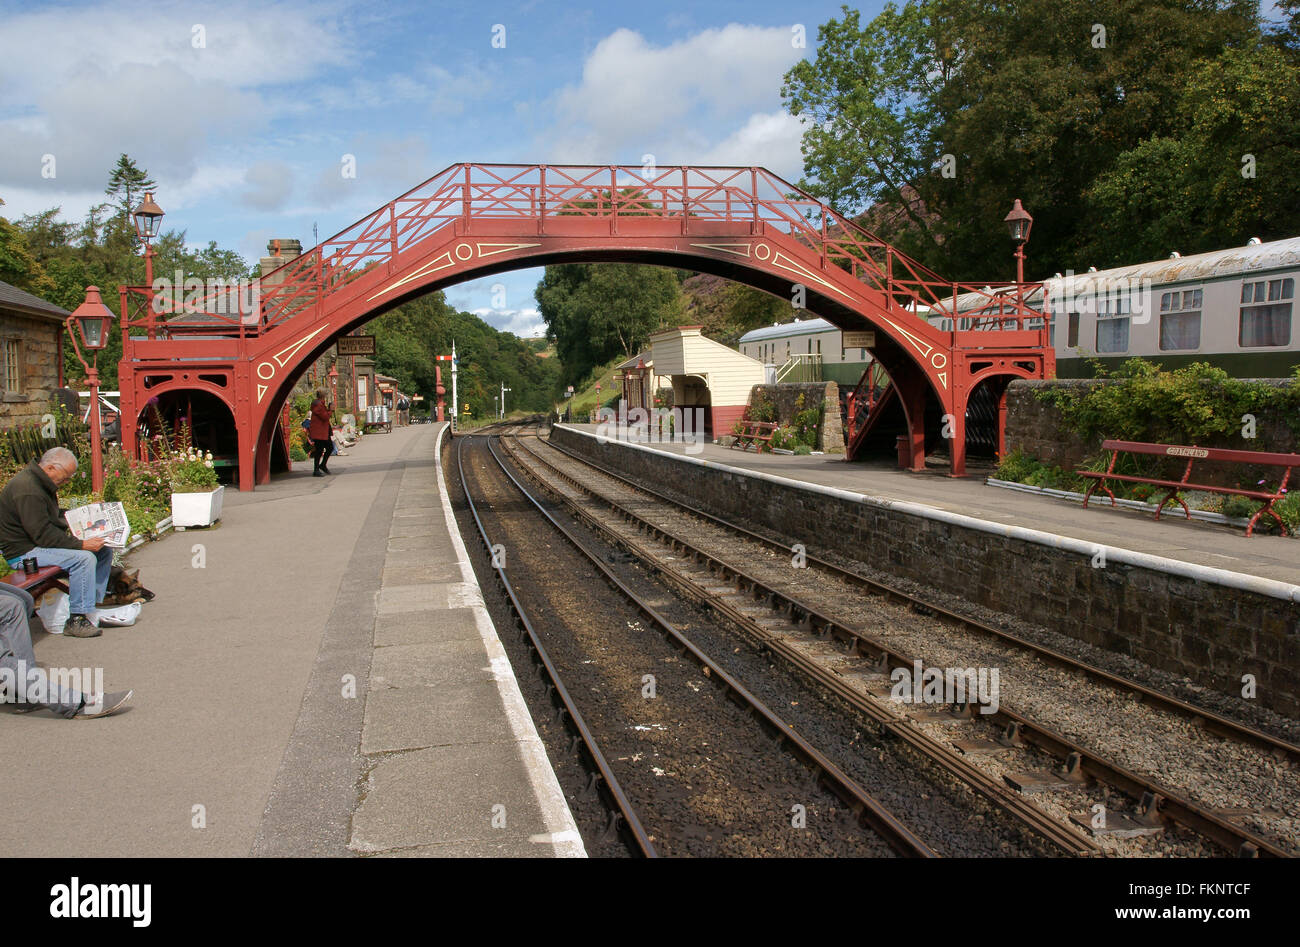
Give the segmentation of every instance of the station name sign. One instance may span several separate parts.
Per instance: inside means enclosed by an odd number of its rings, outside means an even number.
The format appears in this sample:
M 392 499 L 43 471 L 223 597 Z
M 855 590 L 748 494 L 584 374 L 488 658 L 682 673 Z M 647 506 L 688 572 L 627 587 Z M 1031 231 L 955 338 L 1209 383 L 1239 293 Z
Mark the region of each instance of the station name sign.
M 340 355 L 375 355 L 375 337 L 371 335 L 340 335 L 338 343 Z
M 842 332 L 842 347 L 847 348 L 872 348 L 876 345 L 875 330 L 867 330 L 865 331 L 846 331 Z

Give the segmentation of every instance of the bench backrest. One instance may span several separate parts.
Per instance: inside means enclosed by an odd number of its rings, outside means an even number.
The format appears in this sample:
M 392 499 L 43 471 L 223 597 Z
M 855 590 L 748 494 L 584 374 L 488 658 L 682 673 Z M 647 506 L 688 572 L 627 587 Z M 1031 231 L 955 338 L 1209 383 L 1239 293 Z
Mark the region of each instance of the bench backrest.
M 778 426 L 776 423 L 766 422 L 744 421 L 743 424 L 749 428 L 756 431 L 766 431 L 775 430 Z
M 1103 449 L 1138 454 L 1162 456 L 1178 459 L 1202 460 L 1283 467 L 1300 467 L 1300 454 L 1267 452 L 1174 445 L 1168 445 L 1112 440 L 1105 440 L 1102 444 Z

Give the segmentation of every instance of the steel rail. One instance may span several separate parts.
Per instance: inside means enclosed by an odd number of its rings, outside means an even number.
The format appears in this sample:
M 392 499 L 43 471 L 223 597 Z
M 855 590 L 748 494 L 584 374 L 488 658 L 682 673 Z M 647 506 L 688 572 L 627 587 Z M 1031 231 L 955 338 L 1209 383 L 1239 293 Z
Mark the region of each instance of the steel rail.
M 1300 746 L 1261 731 L 1210 710 L 1120 676 L 1075 657 L 964 615 L 806 552 L 806 560 L 846 581 L 865 587 L 873 594 L 943 619 L 1032 652 L 1046 663 L 1083 674 L 1092 679 L 1129 692 L 1151 705 L 1191 720 L 1199 726 L 1220 736 L 1239 740 L 1269 751 L 1278 758 L 1300 765 Z M 640 484 L 621 474 L 548 440 L 547 445 L 579 463 L 597 470 L 633 489 L 642 492 L 729 531 L 787 554 L 791 551 L 787 544 L 726 520 L 697 507 Z
M 589 551 L 573 531 L 557 520 L 512 472 L 496 451 L 489 438 L 487 447 L 501 469 L 533 507 L 601 573 L 609 583 L 626 596 L 630 602 L 708 672 L 710 679 L 722 684 L 756 714 L 793 752 L 824 777 L 828 789 L 854 810 L 859 820 L 874 831 L 899 854 L 908 857 L 938 857 L 934 851 L 854 780 L 804 738 L 731 675 L 710 658 L 669 621 L 618 577 L 600 558 Z
M 1080 833 L 1047 814 L 999 781 L 995 780 L 930 736 L 862 695 L 843 680 L 769 631 L 741 609 L 736 608 L 679 571 L 657 559 L 645 551 L 632 548 L 636 555 L 691 597 L 698 599 L 744 629 L 767 649 L 777 654 L 899 739 L 1039 835 L 1068 853 L 1079 855 L 1098 854 L 1101 848 Z M 619 544 L 628 547 L 627 540 L 609 530 L 609 526 L 576 505 L 568 504 L 572 512 L 595 529 L 613 537 Z M 674 538 L 675 547 L 706 564 L 716 561 L 684 542 Z M 552 466 L 555 473 L 584 491 L 592 492 Z M 664 535 L 657 527 L 648 527 Z
M 1101 754 L 1011 710 L 1003 703 L 988 719 L 1006 726 L 1014 725 L 1017 737 L 1073 764 L 1081 771 L 1141 802 L 1155 804 L 1159 814 L 1183 825 L 1237 854 L 1290 857 L 1288 853 L 1256 833 L 1232 823 L 1185 796 L 1105 759 Z M 568 475 L 530 449 L 529 453 L 579 489 L 653 535 L 685 551 L 756 598 L 763 597 L 775 608 L 783 608 L 793 619 L 819 634 L 826 633 L 886 666 L 911 671 L 916 659 L 832 618 L 792 596 L 784 593 L 648 521 Z M 703 513 L 704 517 L 788 553 L 790 548 Z M 871 704 L 822 670 L 815 675 L 838 690 L 855 694 L 854 706 Z M 686 510 L 691 507 L 613 475 L 634 489 Z M 930 607 L 899 591 L 898 596 L 925 609 Z M 601 466 L 575 457 L 577 461 L 605 472 Z M 964 622 L 960 617 L 936 607 L 935 611 Z M 653 562 L 654 568 L 664 569 L 663 563 Z M 573 454 L 556 447 L 569 457 Z
M 579 710 L 574 703 L 502 567 L 493 564 L 494 572 L 504 588 L 511 607 L 528 638 L 535 653 L 551 682 L 572 727 L 576 730 L 590 757 L 618 814 L 640 853 L 648 858 L 657 858 L 658 854 L 633 807 Z M 470 436 L 458 438 L 456 453 L 457 467 L 467 504 L 490 558 L 492 554 L 492 544 L 473 499 L 463 465 L 463 449 Z

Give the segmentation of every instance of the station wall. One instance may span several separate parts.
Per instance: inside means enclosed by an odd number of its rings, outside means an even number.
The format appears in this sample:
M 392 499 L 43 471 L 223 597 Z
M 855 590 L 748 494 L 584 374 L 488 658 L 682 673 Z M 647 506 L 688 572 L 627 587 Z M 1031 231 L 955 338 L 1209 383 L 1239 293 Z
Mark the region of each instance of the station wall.
M 659 490 L 806 546 L 811 554 L 830 552 L 885 572 L 1139 660 L 1225 694 L 1241 695 L 1243 674 L 1254 675 L 1259 703 L 1281 714 L 1300 719 L 1300 602 L 1253 590 L 1196 579 L 1168 570 L 1124 562 L 1124 551 L 1116 550 L 1104 568 L 1094 568 L 1092 555 L 1011 535 L 958 524 L 904 509 L 905 504 L 846 494 L 835 496 L 767 478 L 632 445 L 598 441 L 592 434 L 556 426 L 550 434 L 557 443 Z

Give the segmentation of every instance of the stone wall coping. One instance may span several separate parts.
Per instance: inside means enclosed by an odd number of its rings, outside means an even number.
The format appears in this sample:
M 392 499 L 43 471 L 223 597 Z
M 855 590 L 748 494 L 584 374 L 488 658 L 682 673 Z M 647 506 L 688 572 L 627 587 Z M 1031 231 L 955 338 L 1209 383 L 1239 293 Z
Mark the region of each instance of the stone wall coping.
M 1279 581 L 1086 541 L 1047 532 L 985 520 L 911 502 L 873 496 L 673 453 L 631 442 L 606 437 L 565 424 L 556 424 L 573 433 L 593 438 L 599 443 L 610 443 L 695 465 L 807 491 L 850 502 L 862 504 L 1074 553 L 1090 558 L 1104 550 L 1106 560 L 1293 602 L 1300 603 L 1300 586 Z

